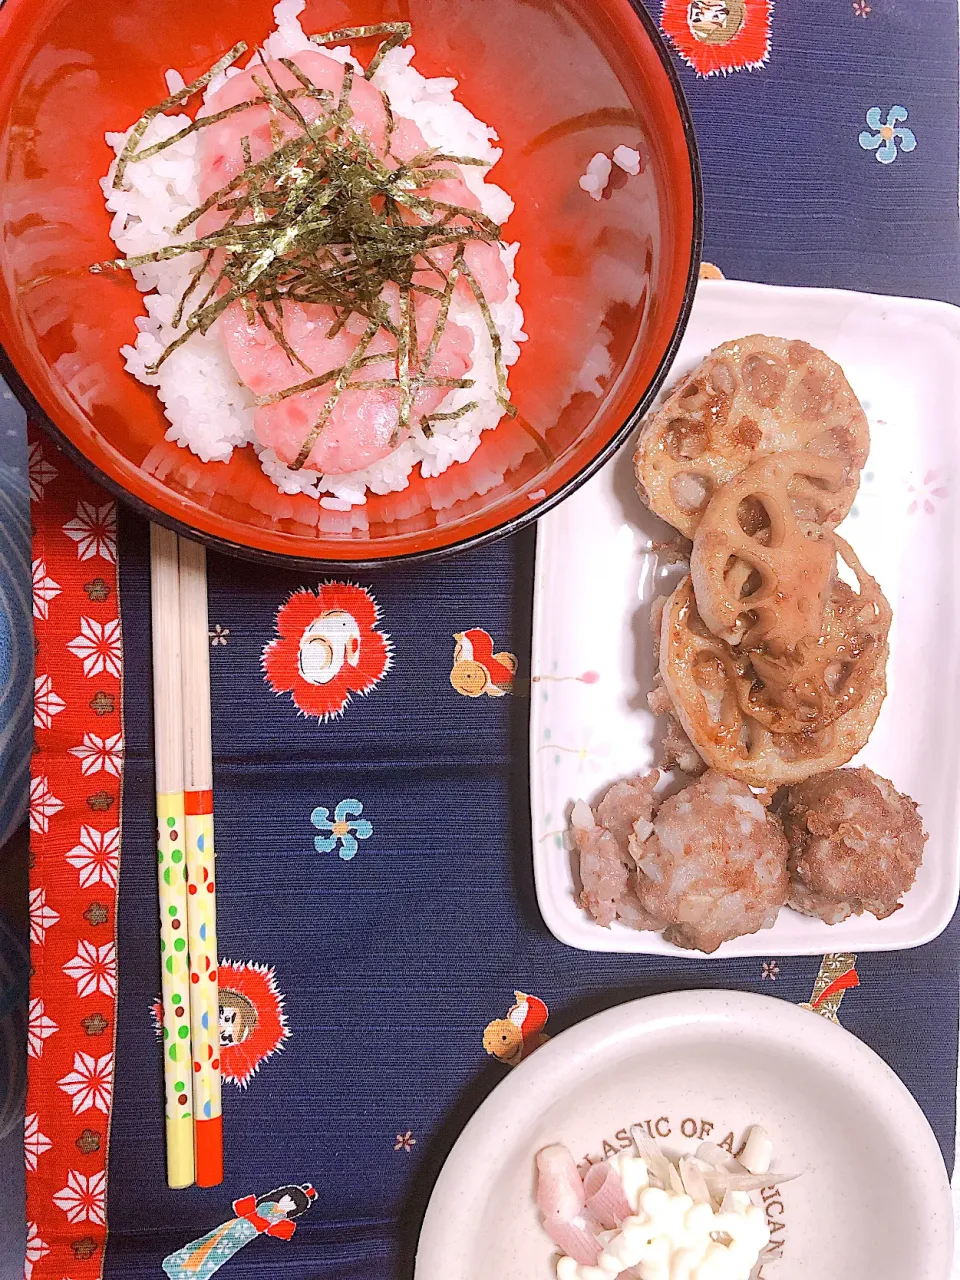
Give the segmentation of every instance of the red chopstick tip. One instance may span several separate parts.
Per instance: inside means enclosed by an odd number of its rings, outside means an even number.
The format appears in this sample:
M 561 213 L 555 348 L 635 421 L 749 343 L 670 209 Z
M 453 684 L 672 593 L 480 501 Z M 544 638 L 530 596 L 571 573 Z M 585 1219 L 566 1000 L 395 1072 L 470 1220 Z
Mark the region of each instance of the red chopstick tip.
M 213 790 L 191 790 L 187 789 L 184 793 L 185 813 L 192 816 L 213 814 Z
M 222 1116 L 217 1116 L 207 1120 L 195 1120 L 196 1183 L 200 1186 L 207 1187 L 219 1185 L 223 1180 Z

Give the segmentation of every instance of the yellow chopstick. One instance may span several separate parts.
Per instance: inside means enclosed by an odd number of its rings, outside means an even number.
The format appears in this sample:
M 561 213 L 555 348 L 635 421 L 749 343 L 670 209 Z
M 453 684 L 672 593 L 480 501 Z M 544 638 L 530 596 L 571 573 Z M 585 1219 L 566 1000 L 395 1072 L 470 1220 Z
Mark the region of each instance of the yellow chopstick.
M 193 1095 L 189 995 L 181 689 L 180 601 L 177 538 L 172 532 L 151 524 L 151 573 L 156 791 L 158 831 L 158 883 L 159 895 L 167 1182 L 171 1188 L 188 1187 L 194 1180 Z
M 194 1119 L 197 1184 L 201 1186 L 214 1186 L 223 1181 L 223 1166 L 217 945 L 208 615 L 205 547 L 196 542 L 179 539 L 182 719 L 184 740 L 184 787 L 187 875 L 187 914 L 190 960 L 190 1014 L 193 1061 Z

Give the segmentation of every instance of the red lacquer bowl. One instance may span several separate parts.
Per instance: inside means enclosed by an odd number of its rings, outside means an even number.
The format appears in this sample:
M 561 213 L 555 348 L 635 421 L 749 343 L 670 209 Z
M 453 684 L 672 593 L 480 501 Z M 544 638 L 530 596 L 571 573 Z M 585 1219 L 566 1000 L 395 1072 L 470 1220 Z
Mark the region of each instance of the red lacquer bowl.
M 119 347 L 132 340 L 143 301 L 130 277 L 90 275 L 87 265 L 115 255 L 98 181 L 112 159 L 103 132 L 123 129 L 166 93 L 162 73 L 171 66 L 193 80 L 241 37 L 252 46 L 272 29 L 271 0 L 8 0 L 0 12 L 0 173 L 0 335 L 6 376 L 63 445 L 144 514 L 228 551 L 263 559 L 362 564 L 441 553 L 482 542 L 531 522 L 593 473 L 622 442 L 654 395 L 681 338 L 695 287 L 700 245 L 701 198 L 696 150 L 689 115 L 665 48 L 649 16 L 625 0 L 309 0 L 302 22 L 308 32 L 397 19 L 412 21 L 418 68 L 428 76 L 455 76 L 461 101 L 499 132 L 504 154 L 493 176 L 517 201 L 505 238 L 521 242 L 517 271 L 529 340 L 509 379 L 519 416 L 486 433 L 473 458 L 430 480 L 413 473 L 409 487 L 346 513 L 328 511 L 306 496 L 284 497 L 263 475 L 251 448 L 236 450 L 230 463 L 205 463 L 163 439 L 167 424 L 156 396 L 124 371 Z M 591 156 L 622 143 L 641 150 L 645 169 L 594 202 L 577 184 Z M 602 323 L 614 364 L 598 395 L 581 389 Z

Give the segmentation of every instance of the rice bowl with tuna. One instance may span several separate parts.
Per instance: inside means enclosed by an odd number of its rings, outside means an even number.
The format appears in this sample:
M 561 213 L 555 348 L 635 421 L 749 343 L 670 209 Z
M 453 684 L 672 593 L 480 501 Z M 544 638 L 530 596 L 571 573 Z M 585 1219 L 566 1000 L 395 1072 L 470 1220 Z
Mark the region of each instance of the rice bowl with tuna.
M 349 509 L 367 496 L 404 489 L 414 468 L 431 477 L 472 456 L 482 435 L 512 411 L 506 377 L 525 337 L 513 265 L 518 246 L 503 244 L 500 228 L 514 208 L 510 197 L 486 178 L 500 154 L 493 144 L 496 134 L 453 98 L 456 80 L 426 79 L 410 65 L 409 27 L 398 23 L 307 37 L 298 20 L 305 0 L 281 0 L 274 10 L 277 29 L 240 69 L 241 44 L 189 87 L 175 71 L 166 73 L 170 96 L 124 133 L 106 135 L 117 157 L 103 181 L 113 240 L 125 256 L 94 270 L 130 270 L 145 298 L 135 343 L 122 349 L 127 370 L 157 392 L 170 425 L 165 436 L 208 462 L 226 462 L 236 447 L 253 446 L 264 472 L 282 492 L 315 495 L 326 508 Z M 364 72 L 347 41 L 371 35 L 386 37 Z M 194 116 L 172 112 L 202 92 L 202 104 Z

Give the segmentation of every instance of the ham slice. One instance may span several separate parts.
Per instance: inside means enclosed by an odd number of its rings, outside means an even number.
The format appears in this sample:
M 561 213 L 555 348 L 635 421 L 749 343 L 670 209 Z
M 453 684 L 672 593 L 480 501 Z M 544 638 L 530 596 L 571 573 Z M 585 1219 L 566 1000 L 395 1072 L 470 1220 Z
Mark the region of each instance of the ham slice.
M 584 1217 L 586 1198 L 585 1189 L 573 1157 L 567 1148 L 559 1144 L 551 1144 L 537 1154 L 537 1202 L 546 1232 L 561 1251 L 579 1263 L 592 1266 L 596 1264 L 601 1252 L 601 1245 Z

